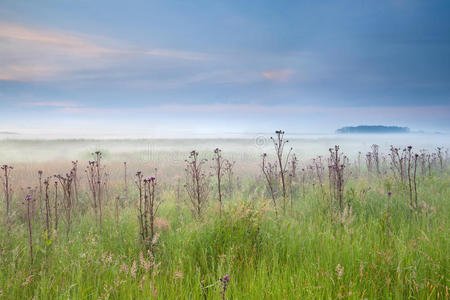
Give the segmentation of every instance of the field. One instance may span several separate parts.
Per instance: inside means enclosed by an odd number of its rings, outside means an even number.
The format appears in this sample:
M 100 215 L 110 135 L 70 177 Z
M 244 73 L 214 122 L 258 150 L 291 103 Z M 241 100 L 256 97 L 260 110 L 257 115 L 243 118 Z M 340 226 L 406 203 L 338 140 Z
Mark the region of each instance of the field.
M 144 140 L 0 140 L 1 185 L 0 228 L 0 299 L 450 299 L 450 276 L 450 161 L 445 137 L 421 138 L 371 136 L 362 138 L 285 136 L 280 132 L 253 138 Z

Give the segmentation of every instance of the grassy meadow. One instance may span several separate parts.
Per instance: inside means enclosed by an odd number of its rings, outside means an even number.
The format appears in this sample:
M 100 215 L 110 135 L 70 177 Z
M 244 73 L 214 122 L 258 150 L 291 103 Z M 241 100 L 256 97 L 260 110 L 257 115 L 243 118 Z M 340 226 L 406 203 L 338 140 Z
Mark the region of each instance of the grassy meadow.
M 23 141 L 1 141 L 2 183 L 0 201 L 0 299 L 450 299 L 450 175 L 448 151 L 430 147 L 424 152 L 420 147 L 392 149 L 351 142 L 351 151 L 334 148 L 334 140 L 322 141 L 302 150 L 302 141 L 286 141 L 281 135 L 281 169 L 272 140 L 254 141 L 235 140 L 167 142 L 167 147 L 148 148 L 146 142 L 135 141 L 128 148 L 119 143 L 83 141 Z M 199 155 L 188 155 L 196 143 Z M 220 147 L 223 152 L 213 153 L 214 147 Z M 99 149 L 103 155 L 90 154 Z M 222 171 L 217 169 L 217 162 L 223 166 Z M 217 176 L 221 179 L 220 192 Z

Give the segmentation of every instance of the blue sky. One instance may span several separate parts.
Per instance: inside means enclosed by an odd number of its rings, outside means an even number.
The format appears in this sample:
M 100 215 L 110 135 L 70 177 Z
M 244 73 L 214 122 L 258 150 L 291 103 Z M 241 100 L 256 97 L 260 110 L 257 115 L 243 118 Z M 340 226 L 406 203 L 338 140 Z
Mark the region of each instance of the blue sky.
M 0 131 L 43 131 L 79 133 L 92 132 L 125 132 L 130 131 L 160 134 L 166 132 L 204 132 L 209 133 L 271 131 L 276 127 L 292 132 L 332 132 L 340 126 L 364 124 L 381 124 L 407 126 L 417 130 L 450 132 L 450 1 L 387 0 L 383 1 L 96 1 L 34 1 L 2 0 L 0 4 L 0 98 L 1 108 Z

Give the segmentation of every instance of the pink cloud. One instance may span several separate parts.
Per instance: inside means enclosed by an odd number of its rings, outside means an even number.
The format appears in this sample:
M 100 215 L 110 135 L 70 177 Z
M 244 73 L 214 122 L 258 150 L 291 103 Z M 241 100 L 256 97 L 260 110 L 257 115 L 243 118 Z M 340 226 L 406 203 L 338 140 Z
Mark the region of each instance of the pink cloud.
M 264 71 L 262 72 L 262 76 L 266 79 L 274 81 L 284 82 L 289 80 L 291 77 L 294 71 L 285 69 L 283 70 L 272 70 Z
M 125 111 L 129 111 L 126 109 L 119 109 L 105 108 L 85 107 L 63 107 L 58 109 L 54 111 L 58 113 L 80 114 L 119 114 Z
M 97 72 L 115 67 L 131 60 L 151 59 L 152 61 L 165 60 L 185 60 L 195 61 L 212 59 L 210 55 L 179 50 L 152 48 L 140 48 L 107 38 L 65 31 L 35 27 L 20 24 L 0 22 L 0 38 L 2 45 L 0 49 L 0 80 L 19 81 L 52 80 L 66 78 L 70 78 L 81 71 L 92 70 Z

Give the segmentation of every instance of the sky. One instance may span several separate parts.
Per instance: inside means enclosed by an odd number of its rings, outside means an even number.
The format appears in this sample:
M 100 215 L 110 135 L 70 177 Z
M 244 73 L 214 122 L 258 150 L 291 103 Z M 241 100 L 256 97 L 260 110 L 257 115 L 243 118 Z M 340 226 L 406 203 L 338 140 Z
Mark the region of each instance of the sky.
M 70 0 L 46 1 L 0 0 L 0 131 L 36 133 L 48 132 L 83 136 L 89 134 L 128 134 L 152 136 L 265 132 L 281 128 L 289 132 L 304 133 L 331 133 L 343 126 L 366 125 L 388 125 L 407 126 L 414 130 L 450 132 L 450 1 L 391 0 L 369 1 L 217 1 L 209 0 L 187 1 L 138 1 Z

